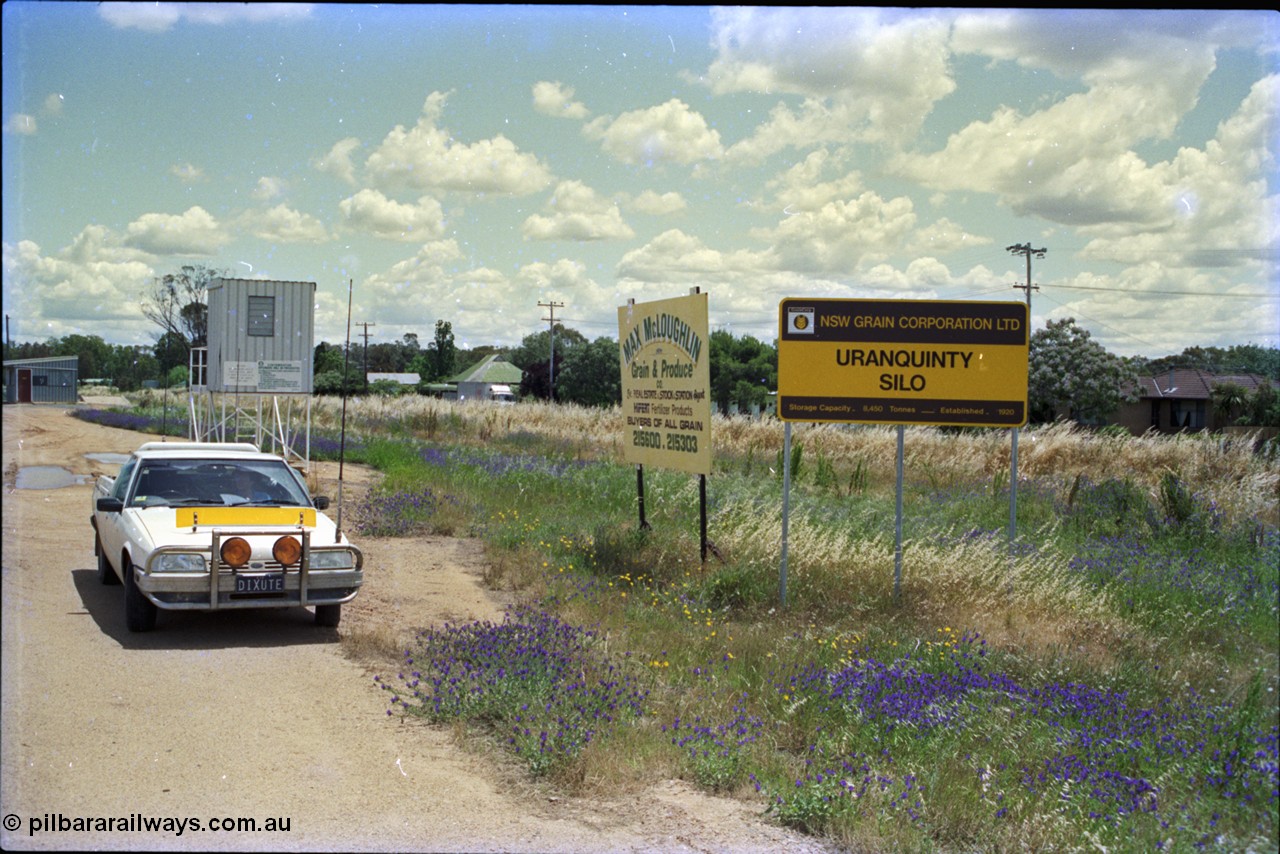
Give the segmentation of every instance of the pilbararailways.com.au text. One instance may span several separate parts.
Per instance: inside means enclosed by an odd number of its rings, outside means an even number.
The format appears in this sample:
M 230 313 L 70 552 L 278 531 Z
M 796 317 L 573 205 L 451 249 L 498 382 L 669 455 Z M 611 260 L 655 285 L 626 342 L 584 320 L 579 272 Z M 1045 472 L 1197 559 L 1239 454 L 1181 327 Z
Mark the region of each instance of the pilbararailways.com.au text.
M 69 816 L 59 812 L 29 817 L 26 821 L 28 836 L 53 833 L 84 833 L 88 832 L 125 833 L 168 833 L 178 836 L 192 832 L 291 832 L 291 817 L 254 818 L 250 817 L 209 817 L 149 816 L 137 813 L 120 816 Z M 4 817 L 4 828 L 12 832 L 20 829 L 22 822 L 21 817 L 11 814 Z

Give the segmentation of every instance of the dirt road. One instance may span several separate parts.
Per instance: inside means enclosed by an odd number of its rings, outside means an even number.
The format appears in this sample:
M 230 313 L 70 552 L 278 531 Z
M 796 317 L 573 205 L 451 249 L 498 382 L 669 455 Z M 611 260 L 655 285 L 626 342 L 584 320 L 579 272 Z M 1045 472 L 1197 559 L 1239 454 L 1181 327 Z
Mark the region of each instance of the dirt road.
M 827 851 L 824 846 L 764 823 L 757 806 L 703 796 L 679 781 L 666 781 L 614 801 L 554 797 L 525 785 L 443 729 L 386 717 L 387 696 L 376 688 L 367 667 L 343 654 L 339 632 L 402 635 L 415 627 L 460 620 L 500 618 L 500 608 L 478 582 L 485 562 L 477 544 L 459 539 L 365 540 L 367 584 L 336 630 L 316 628 L 305 609 L 211 614 L 162 612 L 157 631 L 136 636 L 125 630 L 121 587 L 101 587 L 95 576 L 89 513 L 92 472 L 119 469 L 85 455 L 127 453 L 153 437 L 87 424 L 55 406 L 8 405 L 3 408 L 3 608 L 1 846 L 6 849 L 517 851 L 560 852 L 634 851 Z M 190 822 L 226 818 L 289 821 L 289 831 L 192 831 Z M 71 484 L 54 488 L 16 488 L 19 475 L 41 466 L 63 467 Z M 323 493 L 335 495 L 336 465 L 318 464 Z M 141 821 L 169 818 L 168 830 L 136 830 Z M 371 474 L 348 465 L 352 488 Z M 125 825 L 125 831 L 100 829 L 107 817 Z M 68 831 L 32 834 L 37 823 Z

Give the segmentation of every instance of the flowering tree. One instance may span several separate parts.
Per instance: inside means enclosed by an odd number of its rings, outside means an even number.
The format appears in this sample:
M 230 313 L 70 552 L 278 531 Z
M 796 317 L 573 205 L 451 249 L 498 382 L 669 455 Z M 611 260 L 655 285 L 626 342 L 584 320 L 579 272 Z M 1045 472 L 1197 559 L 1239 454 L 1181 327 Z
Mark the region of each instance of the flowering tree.
M 1081 421 L 1095 421 L 1106 418 L 1122 404 L 1136 399 L 1137 373 L 1127 361 L 1110 353 L 1091 338 L 1090 333 L 1076 324 L 1072 317 L 1059 321 L 1049 321 L 1044 329 L 1033 333 L 1030 342 L 1029 365 L 1029 404 L 1033 420 L 1050 421 L 1062 415 Z

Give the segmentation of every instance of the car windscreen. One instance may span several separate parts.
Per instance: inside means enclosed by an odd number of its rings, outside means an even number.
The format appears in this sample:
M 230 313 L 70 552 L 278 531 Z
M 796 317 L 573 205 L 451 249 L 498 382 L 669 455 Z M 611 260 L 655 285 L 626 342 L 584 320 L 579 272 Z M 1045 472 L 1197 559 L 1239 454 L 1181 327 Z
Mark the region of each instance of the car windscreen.
M 129 502 L 131 506 L 234 506 L 249 505 L 272 506 L 311 506 L 310 498 L 296 473 L 280 460 L 239 460 L 167 459 L 145 459 L 140 462 L 133 494 Z

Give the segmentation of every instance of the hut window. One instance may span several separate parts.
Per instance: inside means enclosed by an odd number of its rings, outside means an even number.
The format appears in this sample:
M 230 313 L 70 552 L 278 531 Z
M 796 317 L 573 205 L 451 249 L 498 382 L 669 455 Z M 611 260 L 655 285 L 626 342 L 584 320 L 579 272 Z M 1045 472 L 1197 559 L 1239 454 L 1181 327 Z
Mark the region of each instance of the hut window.
M 270 337 L 274 336 L 275 318 L 275 309 L 274 296 L 248 296 L 248 324 L 247 335 L 258 337 Z

